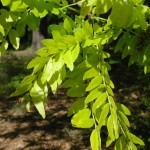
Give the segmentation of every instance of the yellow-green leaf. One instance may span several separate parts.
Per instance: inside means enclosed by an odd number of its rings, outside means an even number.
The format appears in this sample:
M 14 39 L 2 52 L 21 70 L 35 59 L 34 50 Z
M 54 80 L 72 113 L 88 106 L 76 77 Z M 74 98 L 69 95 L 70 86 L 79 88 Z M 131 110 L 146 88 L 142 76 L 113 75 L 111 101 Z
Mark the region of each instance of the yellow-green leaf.
M 102 77 L 103 76 L 99 75 L 97 76 L 93 79 L 91 81 L 86 89 L 86 91 L 90 91 L 99 86 L 100 86 L 100 85 L 102 81 Z
M 98 130 L 94 129 L 91 134 L 90 139 L 91 146 L 92 150 L 101 150 L 101 143 L 100 134 Z
M 90 118 L 91 113 L 90 109 L 86 108 L 79 111 L 79 112 L 72 117 L 71 122 L 73 126 L 80 128 L 91 128 L 94 124 L 94 122 L 92 118 Z
M 20 45 L 20 39 L 18 34 L 16 30 L 12 29 L 11 29 L 9 33 L 9 39 L 11 43 L 15 49 L 18 49 Z
M 11 2 L 11 0 L 1 0 L 3 6 L 8 6 Z

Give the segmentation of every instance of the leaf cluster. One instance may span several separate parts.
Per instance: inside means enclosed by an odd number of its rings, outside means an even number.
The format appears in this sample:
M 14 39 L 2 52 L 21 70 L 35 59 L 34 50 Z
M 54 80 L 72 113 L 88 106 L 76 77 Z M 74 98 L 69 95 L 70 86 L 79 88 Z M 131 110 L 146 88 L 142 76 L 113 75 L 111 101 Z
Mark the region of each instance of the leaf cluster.
M 143 4 L 143 0 L 91 0 L 83 0 L 70 4 L 65 0 L 35 0 L 31 2 L 30 0 L 7 0 L 5 1 L 1 0 L 3 6 L 7 6 L 10 10 L 2 9 L 0 11 L 0 18 L 2 18 L 0 26 L 1 54 L 8 46 L 7 36 L 15 49 L 19 48 L 19 37 L 23 35 L 25 26 L 29 26 L 34 31 L 39 25 L 41 18 L 45 17 L 49 12 L 63 18 L 63 23 L 56 25 L 49 25 L 52 32 L 52 38 L 42 40 L 43 47 L 36 52 L 37 56 L 27 66 L 28 69 L 33 69 L 31 75 L 26 76 L 12 95 L 13 96 L 24 95 L 24 99 L 27 103 L 27 110 L 30 111 L 30 104 L 33 103 L 43 118 L 45 118 L 45 104 L 47 100 L 49 86 L 54 95 L 55 94 L 59 85 L 67 89 L 67 96 L 78 98 L 71 106 L 68 112 L 68 116 L 72 116 L 71 122 L 74 127 L 81 128 L 93 128 L 90 139 L 92 150 L 97 150 L 101 149 L 101 129 L 104 125 L 107 129 L 108 133 L 106 144 L 106 148 L 113 144 L 115 150 L 136 150 L 136 144 L 144 145 L 143 141 L 131 133 L 129 129 L 130 125 L 129 121 L 127 117 L 131 113 L 125 105 L 115 102 L 114 93 L 113 94 L 114 85 L 109 74 L 111 67 L 106 61 L 110 56 L 109 51 L 105 49 L 105 46 L 110 44 L 115 40 L 117 43 L 113 51 L 122 53 L 122 59 L 128 56 L 130 57 L 129 66 L 136 62 L 144 66 L 144 72 L 146 73 L 150 71 L 149 63 L 149 48 L 150 46 L 148 42 L 142 47 L 142 51 L 137 50 L 138 40 L 140 36 L 140 33 L 149 31 L 149 26 L 148 19 L 150 14 L 149 7 Z M 75 11 L 74 5 L 81 5 L 79 15 L 75 15 L 75 19 L 70 18 L 66 13 L 68 9 Z M 106 17 L 102 19 L 101 15 L 106 15 Z M 104 25 L 100 23 L 104 21 Z

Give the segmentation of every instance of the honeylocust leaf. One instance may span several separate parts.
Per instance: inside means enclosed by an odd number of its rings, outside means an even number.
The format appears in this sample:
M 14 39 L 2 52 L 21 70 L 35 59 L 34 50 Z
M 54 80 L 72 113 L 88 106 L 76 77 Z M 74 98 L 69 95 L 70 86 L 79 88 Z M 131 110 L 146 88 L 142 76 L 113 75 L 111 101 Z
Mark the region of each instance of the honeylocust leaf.
M 67 50 L 63 56 L 64 62 L 71 71 L 72 71 L 74 67 L 72 53 L 71 55 L 71 50 L 69 50 L 71 49 Z
M 29 14 L 26 19 L 27 20 L 27 24 L 31 30 L 35 31 L 39 26 L 40 24 L 40 19 L 39 18 L 34 16 L 33 14 Z
M 28 69 L 35 67 L 34 68 L 33 72 L 35 73 L 41 70 L 41 68 L 42 70 L 44 66 L 48 60 L 48 58 L 42 57 L 37 57 L 33 59 L 32 59 L 28 65 L 27 68 Z
M 8 6 L 11 2 L 11 0 L 1 0 L 3 6 Z
M 144 1 L 142 0 L 131 0 L 135 3 L 142 3 Z
M 95 89 L 91 91 L 88 95 L 85 100 L 85 103 L 87 103 L 91 102 L 95 99 L 99 97 L 101 94 L 101 92 L 97 89 Z
M 73 62 L 77 59 L 80 51 L 80 47 L 79 44 L 76 44 L 73 48 L 71 52 L 72 54 Z
M 45 111 L 44 106 L 45 96 L 43 95 L 45 95 L 43 87 L 42 88 L 36 80 L 34 84 L 34 85 L 30 91 L 30 95 L 32 98 L 32 100 L 35 106 L 42 117 L 45 118 Z
M 19 85 L 14 93 L 13 92 L 11 96 L 16 96 L 24 94 L 26 92 L 31 89 L 33 80 L 34 80 L 36 76 L 34 75 L 29 75 L 25 77 Z
M 94 69 L 96 68 L 92 68 L 87 71 L 85 73 L 83 77 L 83 80 L 89 79 L 94 77 L 98 76 L 99 73 L 98 70 Z
M 147 28 L 148 25 L 146 21 L 145 14 L 145 13 L 148 8 L 145 6 L 138 5 L 136 9 L 138 16 L 138 17 L 141 27 L 143 30 Z
M 137 150 L 137 148 L 130 140 L 129 144 L 132 149 L 133 150 Z
M 88 0 L 88 2 L 87 6 L 90 6 L 94 4 L 97 0 Z
M 91 146 L 92 150 L 101 150 L 101 143 L 100 134 L 98 130 L 94 129 L 91 134 L 90 139 Z
M 71 97 L 83 97 L 85 94 L 85 87 L 82 85 L 78 86 L 76 86 L 71 88 L 67 91 L 67 95 Z
M 114 140 L 109 137 L 111 136 L 108 135 L 106 143 L 106 147 L 109 147 L 110 145 Z
M 54 72 L 53 70 L 53 66 L 52 59 L 50 58 L 47 64 L 46 64 L 44 69 L 43 72 L 41 79 L 42 83 L 45 83 L 46 81 L 49 82 L 49 81 L 52 76 Z
M 103 14 L 107 12 L 112 6 L 112 0 L 106 0 L 108 1 L 104 0 L 97 0 L 96 9 L 95 11 L 97 15 Z
M 85 102 L 84 104 L 85 98 L 80 98 L 74 102 L 70 107 L 68 111 L 68 117 L 71 116 L 71 115 L 76 113 L 80 110 L 84 109 L 85 107 Z
M 68 18 L 65 18 L 64 23 L 64 28 L 68 33 L 72 32 L 72 28 L 71 23 Z
M 95 112 L 96 110 L 97 109 L 101 107 L 105 102 L 107 98 L 107 97 L 106 93 L 102 93 L 96 100 L 93 105 L 92 107 L 92 111 Z
M 109 112 L 109 103 L 108 103 L 104 105 L 98 122 L 98 127 L 99 129 L 103 126 L 106 121 L 107 116 Z
M 18 49 L 20 45 L 20 39 L 18 34 L 16 30 L 12 29 L 11 29 L 9 33 L 9 39 L 11 43 L 15 49 Z
M 90 91 L 97 87 L 101 84 L 102 80 L 102 76 L 100 75 L 97 76 L 93 79 L 91 81 L 86 89 L 86 91 Z
M 124 136 L 121 136 L 117 141 L 115 145 L 115 150 L 124 150 L 126 146 L 126 140 Z
M 3 41 L 3 42 L 0 46 L 0 57 L 4 52 L 5 54 L 6 49 L 7 51 L 8 46 L 8 42 L 7 41 Z
M 78 28 L 75 32 L 75 37 L 78 42 L 82 42 L 84 40 L 85 36 L 85 34 L 82 28 Z
M 5 33 L 5 32 L 3 27 L 0 23 L 0 32 L 4 37 Z
M 85 22 L 84 23 L 83 28 L 85 35 L 87 38 L 87 39 L 93 36 L 93 29 L 91 24 L 87 21 Z
M 113 125 L 115 138 L 118 139 L 119 135 L 119 131 L 118 122 L 118 116 L 116 110 L 117 109 L 111 108 L 110 112 L 111 110 L 111 115 L 113 120 L 112 125 Z
M 110 88 L 111 87 L 107 85 L 106 88 L 107 88 L 107 92 L 112 96 L 114 95 L 112 89 Z
M 114 131 L 113 121 L 113 117 L 111 115 L 108 117 L 107 124 L 107 128 L 109 137 L 113 140 L 115 140 Z
M 124 122 L 127 126 L 130 126 L 130 124 L 127 117 L 122 113 L 123 112 L 118 111 L 118 114 L 120 121 Z
M 129 138 L 131 141 L 132 142 L 136 144 L 143 145 L 145 145 L 143 141 L 139 138 L 133 134 L 132 133 L 128 133 Z
M 131 115 L 130 111 L 129 110 L 125 105 L 118 103 L 116 103 L 116 104 L 118 111 L 119 111 L 123 112 L 125 115 Z
M 78 113 L 73 116 L 71 120 L 72 125 L 79 128 L 89 128 L 93 126 L 94 124 L 94 122 L 92 118 L 90 118 L 91 113 L 90 109 L 86 108 L 84 109 L 83 109 L 79 111 L 78 112 Z

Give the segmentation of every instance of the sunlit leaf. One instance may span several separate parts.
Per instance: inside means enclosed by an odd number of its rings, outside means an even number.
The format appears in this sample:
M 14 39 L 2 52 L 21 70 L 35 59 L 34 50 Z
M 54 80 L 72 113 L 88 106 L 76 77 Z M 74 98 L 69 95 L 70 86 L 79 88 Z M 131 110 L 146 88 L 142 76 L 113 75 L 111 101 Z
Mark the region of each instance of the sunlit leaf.
M 100 134 L 98 130 L 94 129 L 91 134 L 90 139 L 91 146 L 92 150 L 101 150 L 101 143 Z
M 3 6 L 6 6 L 10 4 L 11 2 L 11 0 L 1 0 Z
M 107 94 L 105 92 L 103 93 L 97 98 L 92 107 L 92 111 L 95 112 L 97 108 L 98 109 L 99 108 L 106 102 L 107 98 Z
M 94 124 L 94 122 L 92 118 L 90 118 L 91 113 L 90 109 L 86 108 L 87 109 L 83 109 L 81 110 L 76 114 L 72 117 L 71 122 L 73 126 L 80 128 L 89 128 L 93 126 Z
M 145 145 L 143 141 L 139 138 L 133 134 L 128 132 L 128 135 L 131 141 L 132 142 L 136 144 L 143 145 Z
M 109 103 L 108 103 L 104 105 L 99 119 L 98 124 L 98 128 L 101 128 L 103 126 L 106 121 L 107 116 L 109 112 Z
M 96 90 L 92 90 L 88 95 L 85 100 L 85 103 L 87 103 L 91 102 L 95 99 L 99 97 L 101 95 L 101 91 L 100 93 L 99 89 L 94 89 Z
M 97 87 L 101 84 L 102 80 L 102 76 L 98 75 L 100 76 L 97 76 L 93 79 L 91 81 L 86 89 L 86 91 L 90 91 Z
M 18 49 L 20 45 L 20 39 L 18 34 L 16 30 L 12 29 L 11 29 L 9 33 L 9 39 L 11 43 L 15 49 Z

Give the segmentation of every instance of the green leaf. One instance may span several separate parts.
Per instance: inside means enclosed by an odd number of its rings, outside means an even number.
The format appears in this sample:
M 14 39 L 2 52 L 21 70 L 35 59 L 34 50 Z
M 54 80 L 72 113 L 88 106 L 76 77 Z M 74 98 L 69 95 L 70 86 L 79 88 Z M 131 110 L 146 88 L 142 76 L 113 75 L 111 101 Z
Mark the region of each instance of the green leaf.
M 42 70 L 45 64 L 48 60 L 48 58 L 42 57 L 37 57 L 33 59 L 32 59 L 27 66 L 27 70 L 28 69 L 35 67 L 34 68 L 33 72 L 35 73 L 41 70 L 41 68 Z
M 30 95 L 32 98 L 32 100 L 35 106 L 42 117 L 45 118 L 46 114 L 45 116 L 45 112 L 44 103 L 46 99 L 45 94 L 45 86 L 43 85 L 39 85 L 41 84 L 37 81 L 36 80 L 31 90 L 30 91 Z
M 92 111 L 95 112 L 96 110 L 97 109 L 101 107 L 106 101 L 107 100 L 107 96 L 106 93 L 102 93 L 96 100 L 93 105 L 92 107 Z
M 100 86 L 100 85 L 102 82 L 102 76 L 100 75 L 98 76 L 97 76 L 93 79 L 91 81 L 86 89 L 86 91 L 90 91 L 99 86 Z
M 87 21 L 85 21 L 83 25 L 83 29 L 86 37 L 87 39 L 93 36 L 93 29 L 91 24 Z
M 114 110 L 116 110 L 117 109 L 116 104 L 112 96 L 110 96 L 109 99 L 111 105 Z
M 29 75 L 25 77 L 19 85 L 17 89 L 11 96 L 16 96 L 24 94 L 26 92 L 31 89 L 33 80 L 34 80 L 36 76 L 34 75 Z
M 79 29 L 76 29 L 75 33 L 75 37 L 78 42 L 82 42 L 85 38 L 85 34 L 83 29 L 81 28 L 77 28 Z
M 63 56 L 64 62 L 70 70 L 71 72 L 73 70 L 74 66 L 73 61 L 74 63 L 73 59 L 72 54 L 70 49 L 66 51 Z
M 27 103 L 26 104 L 26 108 L 27 112 L 31 112 L 30 107 L 31 109 L 31 98 L 28 93 L 26 95 L 25 93 L 24 99 Z
M 107 12 L 112 6 L 112 0 L 106 0 L 108 1 L 104 0 L 97 0 L 96 9 L 95 11 L 97 15 L 103 14 Z
M 80 10 L 80 14 L 83 18 L 84 17 L 89 13 L 91 9 L 89 5 L 88 7 L 85 1 L 84 4 L 83 2 Z
M 94 129 L 91 134 L 90 138 L 90 142 L 91 144 L 92 150 L 101 150 L 101 142 L 100 135 L 98 134 L 100 134 L 98 130 Z
M 94 124 L 94 122 L 92 118 L 90 118 L 91 113 L 90 109 L 86 108 L 84 109 L 83 109 L 79 111 L 78 112 L 78 113 L 73 116 L 71 120 L 72 125 L 79 128 L 91 128 Z
M 128 136 L 131 141 L 132 142 L 136 144 L 143 145 L 141 146 L 145 145 L 143 141 L 139 138 L 133 134 L 128 132 Z
M 85 108 L 85 102 L 84 104 L 85 98 L 80 98 L 74 102 L 73 103 L 70 107 L 68 111 L 68 117 L 71 116 L 71 115 L 76 113 L 80 110 L 81 110 Z
M 118 114 L 120 121 L 121 121 L 127 125 L 129 128 L 130 126 L 130 124 L 128 118 L 123 114 L 125 113 L 123 113 L 119 111 L 118 110 Z
M 8 42 L 7 41 L 3 41 L 3 42 L 0 46 L 0 58 L 4 52 L 5 54 L 6 49 L 7 51 L 8 46 Z
M 145 11 L 146 13 L 147 9 L 150 9 L 148 7 L 143 5 L 142 7 L 142 5 L 138 5 L 136 8 L 136 9 L 138 16 L 138 17 L 141 27 L 143 30 L 147 28 L 148 24 L 146 21 L 145 15 Z
M 119 129 L 118 122 L 118 118 L 116 110 L 113 108 L 111 108 L 111 115 L 113 120 L 112 124 L 113 122 L 114 134 L 115 138 L 118 139 L 119 135 Z
M 97 69 L 93 68 L 92 68 L 87 71 L 85 73 L 83 77 L 83 80 L 89 79 L 94 77 L 98 76 L 99 73 Z
M 62 4 L 65 6 L 69 5 L 68 4 L 67 0 L 62 0 Z
M 21 1 L 21 0 L 15 0 L 14 2 L 13 0 L 10 8 L 11 8 L 11 11 L 13 11 L 17 10 L 17 7 L 18 9 L 22 2 Z
M 54 72 L 53 69 L 53 65 L 51 57 L 46 65 L 45 65 L 41 79 L 41 81 L 43 84 L 47 81 L 48 83 L 49 81 L 52 76 Z
M 135 3 L 142 3 L 144 1 L 142 0 L 131 0 Z
M 116 104 L 118 111 L 120 111 L 124 113 L 126 115 L 131 115 L 130 111 L 125 105 L 118 103 L 116 103 Z
M 0 23 L 0 32 L 2 35 L 3 37 L 5 34 L 5 32 L 3 27 Z
M 113 118 L 111 114 L 108 118 L 107 123 L 108 136 L 110 137 L 112 143 L 113 142 L 115 140 L 114 129 L 113 122 Z M 107 147 L 111 144 L 109 141 L 106 145 L 107 145 Z
M 38 2 L 35 2 L 36 4 L 34 5 L 34 7 L 32 8 L 32 12 L 36 17 L 39 17 L 42 18 L 46 16 L 48 12 L 46 8 L 47 7 L 47 4 L 43 0 L 39 0 Z M 34 2 L 33 3 L 34 3 Z
M 132 149 L 133 150 L 137 150 L 137 147 L 131 142 L 129 142 L 129 144 Z
M 75 44 L 77 45 L 73 46 L 71 53 L 72 53 L 73 62 L 77 59 L 80 52 L 80 45 L 79 44 Z
M 85 91 L 85 86 L 81 85 L 80 86 L 76 86 L 71 88 L 67 91 L 67 95 L 71 97 L 83 97 L 84 96 L 86 92 Z
M 115 150 L 126 150 L 124 149 L 128 146 L 128 142 L 127 144 L 126 140 L 124 136 L 121 136 L 117 141 L 115 145 Z
M 36 18 L 32 13 L 28 15 L 26 19 L 27 20 L 27 24 L 31 30 L 35 31 L 39 26 L 40 24 L 40 20 L 37 16 Z
M 109 103 L 108 103 L 104 105 L 102 109 L 102 111 L 100 115 L 100 117 L 98 123 L 98 127 L 99 129 L 105 124 L 107 116 L 109 112 L 109 106 L 110 108 Z
M 15 49 L 18 49 L 20 45 L 20 39 L 17 31 L 13 29 L 11 29 L 9 33 L 9 39 L 11 43 Z
M 91 102 L 97 98 L 101 95 L 101 93 L 98 88 L 93 90 L 88 94 L 88 95 L 85 100 L 85 103 L 87 103 Z
M 55 31 L 59 32 L 61 36 L 66 35 L 66 32 L 63 26 L 59 25 L 51 25 L 49 26 L 51 31 Z
M 112 96 L 114 95 L 112 90 L 110 86 L 107 85 L 106 88 L 107 92 Z
M 88 2 L 87 6 L 90 6 L 94 4 L 97 0 L 88 0 Z
M 72 32 L 72 28 L 71 23 L 68 18 L 65 18 L 64 23 L 64 28 L 68 33 Z
M 108 135 L 106 143 L 106 147 L 109 147 L 110 145 L 114 140 L 109 137 L 109 135 Z
M 8 6 L 11 2 L 11 0 L 1 0 L 3 6 Z
M 125 42 L 129 42 L 126 40 L 129 39 L 130 36 L 128 32 L 127 32 L 120 38 L 119 39 L 116 46 L 115 47 L 115 53 L 122 50 L 123 46 L 127 43 Z

